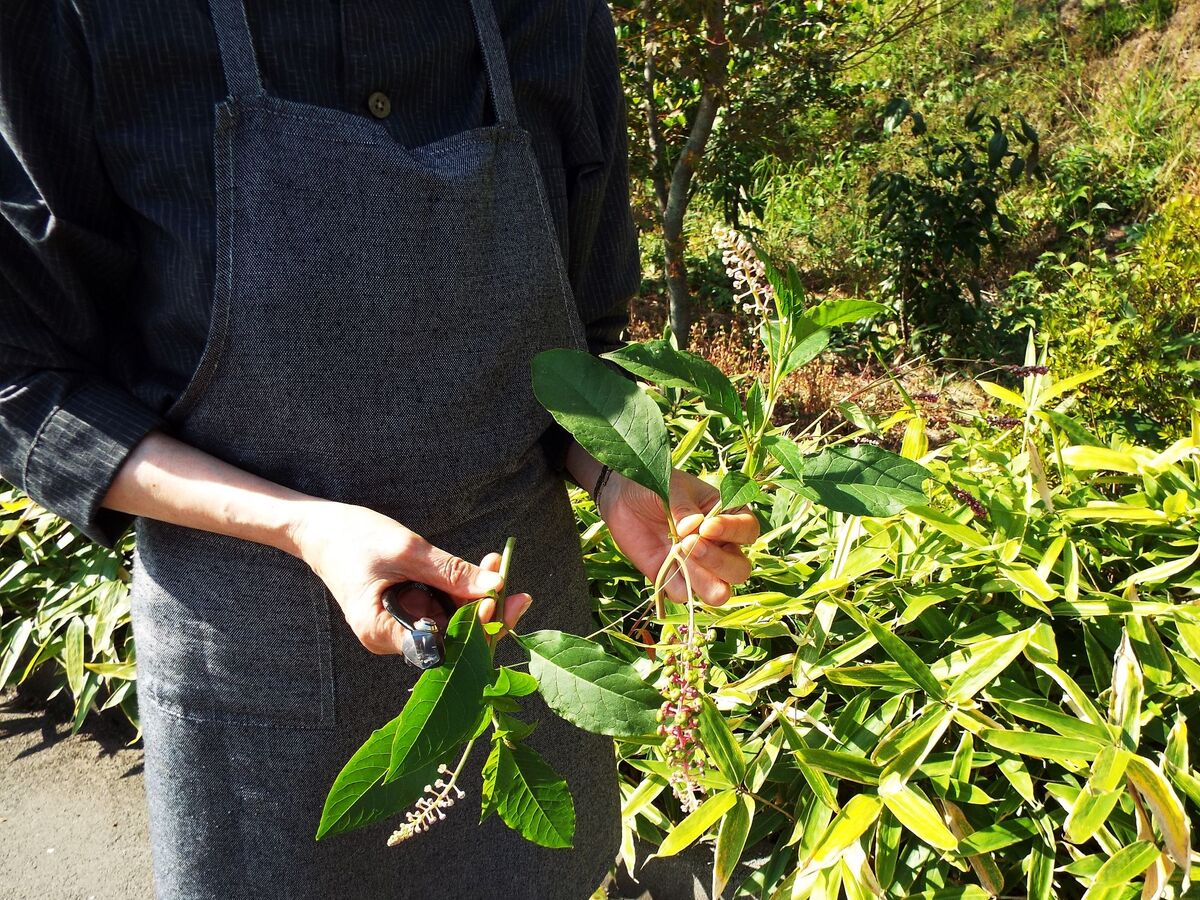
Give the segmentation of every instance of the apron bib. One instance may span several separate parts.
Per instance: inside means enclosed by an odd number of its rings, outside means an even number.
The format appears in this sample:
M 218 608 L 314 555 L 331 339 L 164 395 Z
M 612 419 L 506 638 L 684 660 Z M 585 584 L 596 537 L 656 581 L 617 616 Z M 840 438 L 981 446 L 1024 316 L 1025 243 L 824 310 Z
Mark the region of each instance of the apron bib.
M 217 106 L 215 135 L 216 275 L 210 334 L 192 381 L 167 415 L 173 435 L 236 466 L 317 497 L 372 507 L 472 563 L 518 537 L 509 588 L 535 596 L 522 630 L 550 627 L 586 634 L 592 623 L 577 534 L 564 483 L 549 468 L 539 440 L 551 421 L 532 394 L 529 362 L 543 348 L 586 347 L 529 135 L 518 124 L 505 52 L 490 0 L 470 0 L 496 121 L 411 150 L 396 143 L 382 123 L 357 114 L 275 98 L 263 88 L 241 0 L 210 0 L 230 97 Z M 612 742 L 568 726 L 533 697 L 526 713 L 542 722 L 530 741 L 570 783 L 578 819 L 575 850 L 549 850 L 529 845 L 494 818 L 478 826 L 482 741 L 467 769 L 466 799 L 430 832 L 392 849 L 384 843 L 401 818 L 317 843 L 313 840 L 325 796 L 337 772 L 372 731 L 397 715 L 419 673 L 397 657 L 375 657 L 360 646 L 324 585 L 301 560 L 261 545 L 139 517 L 132 594 L 155 887 L 166 898 L 587 898 L 603 878 L 619 847 L 619 800 Z M 498 648 L 498 663 L 519 658 L 514 641 Z

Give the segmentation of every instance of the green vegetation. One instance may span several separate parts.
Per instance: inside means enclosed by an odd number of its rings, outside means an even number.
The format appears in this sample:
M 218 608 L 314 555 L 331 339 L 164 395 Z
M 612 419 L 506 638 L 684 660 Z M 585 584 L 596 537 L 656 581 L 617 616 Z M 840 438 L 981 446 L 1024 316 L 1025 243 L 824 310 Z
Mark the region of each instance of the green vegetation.
M 647 275 L 631 332 L 642 339 L 663 335 L 673 292 L 675 326 L 694 323 L 689 363 L 662 341 L 624 352 L 619 362 L 650 385 L 636 402 L 663 414 L 677 465 L 720 485 L 725 499 L 751 503 L 762 523 L 752 580 L 725 608 L 654 606 L 656 590 L 614 548 L 586 495 L 573 493 L 604 649 L 633 681 L 683 697 L 677 675 L 704 662 L 696 729 L 703 752 L 634 739 L 620 743 L 628 866 L 637 834 L 668 856 L 702 840 L 717 854 L 719 887 L 749 847 L 769 862 L 725 897 L 1184 897 L 1200 794 L 1189 727 L 1200 713 L 1200 198 L 1200 2 L 1196 0 L 970 0 L 755 4 L 617 3 L 633 140 L 633 174 Z M 116 706 L 136 722 L 127 584 L 130 544 L 118 556 L 95 548 L 11 490 L 0 495 L 0 687 L 41 673 L 74 699 L 76 728 L 90 709 Z M 865 459 L 899 459 L 912 468 L 865 496 L 842 476 Z M 762 258 L 793 263 L 759 272 L 713 237 L 725 225 L 747 233 Z M 677 789 L 682 761 L 703 761 L 694 811 Z M 328 829 L 351 827 L 354 808 Z

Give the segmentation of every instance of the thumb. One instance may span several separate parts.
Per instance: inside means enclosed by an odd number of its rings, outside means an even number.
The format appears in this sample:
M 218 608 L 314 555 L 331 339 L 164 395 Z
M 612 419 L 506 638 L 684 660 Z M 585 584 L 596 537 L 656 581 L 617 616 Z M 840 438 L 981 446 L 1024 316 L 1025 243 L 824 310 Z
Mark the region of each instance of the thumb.
M 502 586 L 504 580 L 498 573 L 484 570 L 427 542 L 418 551 L 411 554 L 405 561 L 407 574 L 414 578 L 455 597 L 463 600 L 481 597 Z
M 696 530 L 704 519 L 704 513 L 691 496 L 686 496 L 677 500 L 673 500 L 671 504 L 671 512 L 675 522 L 678 535 L 682 538 Z

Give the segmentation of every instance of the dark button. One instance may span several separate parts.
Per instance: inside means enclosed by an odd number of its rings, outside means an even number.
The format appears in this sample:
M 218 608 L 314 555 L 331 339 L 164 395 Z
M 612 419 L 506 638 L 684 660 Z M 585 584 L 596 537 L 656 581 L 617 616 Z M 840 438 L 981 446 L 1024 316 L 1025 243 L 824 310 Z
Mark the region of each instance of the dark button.
M 380 119 L 386 118 L 391 113 L 391 103 L 389 98 L 384 92 L 376 91 L 371 94 L 368 99 L 368 108 L 372 115 Z

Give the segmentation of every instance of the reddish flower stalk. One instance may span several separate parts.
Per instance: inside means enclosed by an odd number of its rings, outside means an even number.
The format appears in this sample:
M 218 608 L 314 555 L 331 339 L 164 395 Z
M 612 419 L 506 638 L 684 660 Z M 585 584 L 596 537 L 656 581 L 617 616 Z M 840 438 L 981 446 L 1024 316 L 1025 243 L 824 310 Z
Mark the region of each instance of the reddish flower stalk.
M 698 795 L 704 792 L 697 779 L 703 775 L 707 764 L 699 727 L 707 662 L 702 641 L 696 639 L 696 631 L 682 624 L 676 636 L 669 642 L 671 648 L 665 656 L 663 672 L 668 681 L 662 690 L 664 702 L 658 713 L 658 734 L 664 738 L 663 751 L 671 771 L 670 784 L 685 813 L 699 806 Z

